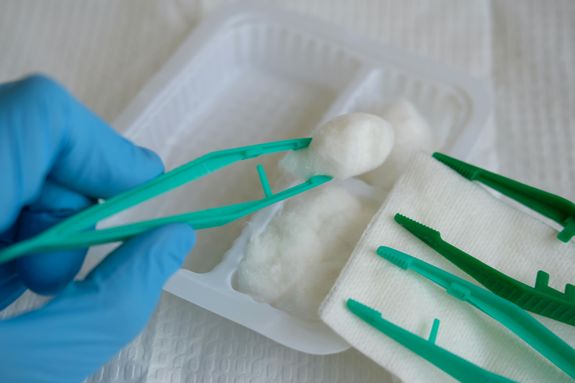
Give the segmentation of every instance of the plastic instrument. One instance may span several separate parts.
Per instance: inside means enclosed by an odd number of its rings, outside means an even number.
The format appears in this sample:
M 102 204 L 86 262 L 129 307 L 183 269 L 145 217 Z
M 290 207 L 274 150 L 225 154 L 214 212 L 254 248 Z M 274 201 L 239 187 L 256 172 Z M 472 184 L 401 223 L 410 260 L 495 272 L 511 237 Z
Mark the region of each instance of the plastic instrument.
M 441 153 L 436 152 L 432 156 L 442 163 L 451 168 L 467 179 L 473 181 L 477 181 L 499 192 L 533 210 L 558 223 L 563 226 L 563 230 L 557 234 L 557 238 L 563 242 L 568 242 L 575 234 L 575 204 L 559 196 L 550 193 L 491 172 L 456 159 Z
M 406 270 L 410 269 L 446 289 L 447 293 L 474 306 L 503 325 L 571 377 L 575 379 L 575 350 L 526 312 L 513 303 L 456 276 L 416 258 L 389 247 L 378 247 L 377 254 L 399 267 Z
M 430 334 L 429 339 L 422 338 L 383 318 L 380 312 L 353 299 L 348 299 L 346 305 L 351 312 L 367 323 L 425 359 L 456 379 L 462 382 L 483 383 L 483 382 L 504 383 L 515 382 L 507 378 L 484 369 L 435 344 L 436 337 L 438 332 L 440 321 L 435 318 Z
M 395 221 L 440 254 L 494 293 L 508 300 L 529 311 L 575 326 L 575 286 L 566 283 L 564 294 L 548 286 L 549 274 L 542 270 L 538 271 L 534 288 L 528 285 L 512 278 L 475 258 L 442 239 L 440 232 L 400 214 L 395 214 Z
M 211 152 L 137 187 L 84 210 L 32 238 L 15 244 L 0 251 L 0 264 L 31 253 L 46 252 L 58 249 L 82 248 L 97 244 L 122 241 L 156 227 L 170 223 L 181 222 L 188 223 L 195 229 L 204 229 L 224 225 L 275 203 L 289 198 L 332 180 L 330 176 L 315 176 L 302 183 L 276 193 L 272 193 L 263 168 L 258 165 L 258 172 L 264 192 L 264 198 L 231 205 L 175 215 L 98 230 L 89 230 L 99 221 L 126 209 L 197 179 L 236 162 L 283 151 L 301 149 L 308 146 L 312 138 L 300 138 Z

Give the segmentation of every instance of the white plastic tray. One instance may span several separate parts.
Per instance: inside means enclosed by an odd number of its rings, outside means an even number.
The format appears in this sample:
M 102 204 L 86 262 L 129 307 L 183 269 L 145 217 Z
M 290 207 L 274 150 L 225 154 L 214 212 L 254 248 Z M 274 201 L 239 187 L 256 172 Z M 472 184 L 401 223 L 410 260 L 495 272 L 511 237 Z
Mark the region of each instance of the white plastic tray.
M 160 154 L 169 169 L 209 151 L 280 139 L 306 136 L 319 121 L 350 111 L 363 111 L 376 113 L 392 101 L 404 97 L 412 101 L 430 124 L 443 151 L 464 158 L 475 142 L 489 112 L 489 99 L 482 85 L 466 75 L 394 48 L 375 45 L 344 33 L 334 27 L 290 13 L 258 6 L 239 4 L 223 10 L 206 19 L 183 44 L 174 56 L 149 83 L 116 122 L 115 126 L 140 145 L 149 147 Z M 195 249 L 184 267 L 167 283 L 166 290 L 184 299 L 236 322 L 291 348 L 312 354 L 328 354 L 342 351 L 350 347 L 322 324 L 302 321 L 268 305 L 259 303 L 232 288 L 231 278 L 243 253 L 235 250 L 227 252 L 246 224 L 242 221 L 222 228 L 201 232 Z M 237 165 L 109 220 L 108 225 L 252 199 L 261 193 L 255 171 L 255 163 Z M 268 158 L 264 162 L 273 180 L 276 158 Z M 242 243 L 236 243 L 233 249 L 243 249 Z M 256 219 L 265 219 L 266 213 Z M 245 234 L 238 241 L 245 241 Z

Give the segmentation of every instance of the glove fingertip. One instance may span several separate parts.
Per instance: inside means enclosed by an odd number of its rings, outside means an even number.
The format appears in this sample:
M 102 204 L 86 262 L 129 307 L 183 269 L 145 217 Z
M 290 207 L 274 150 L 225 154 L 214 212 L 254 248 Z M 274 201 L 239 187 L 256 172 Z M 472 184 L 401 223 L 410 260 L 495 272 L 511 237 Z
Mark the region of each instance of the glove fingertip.
M 196 241 L 196 236 L 195 232 L 190 225 L 182 223 L 177 223 L 164 226 L 149 233 L 151 241 L 157 241 L 162 244 L 157 250 L 161 253 L 169 256 L 174 261 L 174 265 L 181 266 L 187 256 L 194 246 Z M 161 257 L 156 259 L 161 261 Z
M 67 251 L 37 254 L 33 254 L 16 260 L 15 263 L 18 274 L 23 283 L 31 290 L 38 294 L 45 295 L 54 295 L 60 291 L 65 287 L 73 280 L 75 275 L 79 272 L 86 254 L 86 250 L 80 250 L 78 251 Z
M 138 279 L 143 283 L 152 288 L 161 288 L 172 275 L 181 268 L 183 263 L 195 244 L 196 239 L 194 230 L 187 224 L 178 223 L 164 226 L 146 233 L 139 237 L 125 244 L 128 248 L 132 248 L 132 251 L 141 252 L 141 256 L 135 261 L 140 264 L 139 269 L 141 273 Z
M 153 175 L 161 174 L 164 170 L 164 166 L 162 161 L 159 155 L 152 150 L 148 148 L 141 146 L 136 147 L 141 151 L 143 156 L 147 158 L 149 163 L 148 164 L 152 172 L 157 173 Z
M 118 189 L 120 190 L 126 190 L 156 177 L 164 172 L 164 165 L 161 157 L 149 148 L 134 145 L 134 150 L 137 152 L 134 156 L 131 166 L 129 177 L 123 177 L 124 181 L 131 184 L 124 185 Z M 120 184 L 120 179 L 116 181 Z M 132 145 L 130 141 L 128 145 Z
M 152 290 L 161 288 L 167 279 L 178 270 L 193 247 L 196 239 L 194 231 L 189 225 L 180 223 L 167 225 L 145 233 L 129 240 L 103 260 L 86 278 L 86 282 L 99 284 L 120 281 L 123 286 L 132 289 Z
M 164 166 L 160 157 L 154 152 L 147 148 L 135 145 L 123 137 L 114 134 L 107 138 L 111 146 L 116 146 L 117 157 L 111 162 L 104 166 L 109 168 L 106 172 L 102 172 L 102 168 L 92 168 L 93 172 L 87 172 L 88 176 L 83 182 L 83 185 L 90 185 L 92 195 L 99 197 L 108 198 L 138 186 L 156 177 L 164 172 Z

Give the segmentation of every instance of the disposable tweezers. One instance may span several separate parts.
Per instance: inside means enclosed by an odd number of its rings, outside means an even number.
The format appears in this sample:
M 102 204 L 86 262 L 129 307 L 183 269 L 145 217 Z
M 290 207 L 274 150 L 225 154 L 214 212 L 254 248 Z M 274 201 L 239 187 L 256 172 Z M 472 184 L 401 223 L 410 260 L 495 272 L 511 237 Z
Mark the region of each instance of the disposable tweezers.
M 558 233 L 557 238 L 563 242 L 568 242 L 575 234 L 575 204 L 564 198 L 522 183 L 461 161 L 441 153 L 435 152 L 432 157 L 454 170 L 462 176 L 471 181 L 477 181 L 497 191 L 552 220 L 563 226 L 563 230 Z
M 448 260 L 475 279 L 489 290 L 527 310 L 571 325 L 575 325 L 575 286 L 566 283 L 564 294 L 548 286 L 549 274 L 542 270 L 538 271 L 534 288 L 528 285 L 510 277 L 461 250 L 442 239 L 440 232 L 400 214 L 396 214 L 394 218 L 396 222 Z
M 34 253 L 87 247 L 98 244 L 122 241 L 148 230 L 168 223 L 181 222 L 187 223 L 197 230 L 224 225 L 275 203 L 289 198 L 332 180 L 329 176 L 314 176 L 299 184 L 276 193 L 272 193 L 262 165 L 257 168 L 264 194 L 263 198 L 231 205 L 164 217 L 120 226 L 97 230 L 90 229 L 101 220 L 175 188 L 239 161 L 288 150 L 298 150 L 309 146 L 312 138 L 299 138 L 211 152 L 160 176 L 142 185 L 111 198 L 78 213 L 32 238 L 0 250 L 0 264 L 19 257 Z
M 345 304 L 351 312 L 370 325 L 425 359 L 456 379 L 462 382 L 477 383 L 509 383 L 514 381 L 505 377 L 489 371 L 480 367 L 457 355 L 435 344 L 440 322 L 439 319 L 435 319 L 428 339 L 423 338 L 406 330 L 399 326 L 383 318 L 380 312 L 353 299 L 348 299 Z
M 575 378 L 575 350 L 517 305 L 463 279 L 409 255 L 389 247 L 378 247 L 377 254 L 404 270 L 410 269 L 446 289 L 447 293 L 459 299 L 472 305 L 500 323 L 511 331 L 572 378 Z

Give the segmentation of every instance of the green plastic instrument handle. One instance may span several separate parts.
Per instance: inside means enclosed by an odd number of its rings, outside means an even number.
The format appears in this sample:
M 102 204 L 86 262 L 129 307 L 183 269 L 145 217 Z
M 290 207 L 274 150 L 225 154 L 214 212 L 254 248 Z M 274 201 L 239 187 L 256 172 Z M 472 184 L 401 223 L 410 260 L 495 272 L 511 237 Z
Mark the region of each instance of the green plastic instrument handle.
M 442 239 L 440 232 L 425 225 L 400 214 L 395 214 L 394 220 L 416 237 L 420 239 L 434 250 L 472 277 L 488 289 L 501 297 L 506 299 L 529 311 L 557 320 L 570 325 L 575 325 L 575 286 L 567 284 L 563 293 L 548 286 L 549 275 L 542 270 L 538 270 L 535 287 L 530 286 L 515 279 L 484 263 L 447 242 Z
M 436 325 L 429 339 L 422 338 L 383 318 L 380 312 L 353 299 L 348 299 L 345 304 L 351 312 L 367 323 L 425 359 L 456 379 L 462 382 L 479 383 L 489 382 L 498 383 L 509 383 L 514 381 L 505 377 L 486 370 L 447 350 L 435 345 Z
M 522 183 L 461 161 L 441 153 L 436 152 L 432 156 L 439 161 L 457 172 L 464 177 L 472 181 L 477 181 L 484 184 L 531 209 L 562 225 L 563 229 L 556 238 L 564 242 L 568 242 L 575 234 L 575 204 L 564 198 Z
M 211 152 L 143 184 L 84 210 L 32 238 L 0 250 L 0 264 L 31 253 L 59 249 L 85 247 L 94 244 L 126 239 L 143 231 L 170 222 L 188 222 L 200 228 L 219 226 L 271 204 L 322 184 L 330 180 L 328 176 L 317 176 L 297 186 L 274 195 L 268 195 L 262 200 L 220 208 L 210 209 L 204 211 L 162 218 L 104 230 L 83 231 L 95 225 L 101 220 L 215 171 L 236 162 L 269 154 L 291 150 L 298 150 L 309 146 L 312 138 L 297 138 Z M 257 171 L 263 176 L 263 169 Z
M 190 182 L 236 162 L 257 157 L 262 155 L 291 150 L 296 150 L 308 147 L 312 138 L 300 138 L 241 147 L 211 152 L 202 156 L 149 181 L 137 187 L 127 191 L 89 208 L 73 216 L 48 230 L 54 233 L 62 234 L 86 229 L 94 225 L 103 219 Z
M 414 257 L 389 247 L 378 247 L 377 254 L 388 261 L 405 270 L 412 270 L 446 289 L 449 294 L 461 300 L 469 303 L 499 322 L 511 331 L 572 378 L 575 378 L 575 350 L 568 344 L 515 304 L 504 299 L 489 291 L 479 287 L 463 279 Z
M 292 197 L 330 181 L 333 178 L 326 176 L 314 176 L 304 182 L 287 189 L 263 198 L 259 200 L 244 202 L 232 205 L 171 216 L 103 229 L 72 233 L 64 238 L 55 236 L 45 237 L 41 235 L 30 241 L 22 242 L 11 247 L 6 253 L 2 253 L 0 259 L 3 261 L 21 256 L 31 252 L 47 252 L 55 250 L 82 248 L 99 244 L 123 241 L 157 227 L 171 223 L 187 223 L 197 230 L 221 226 L 248 215 L 273 204 Z

